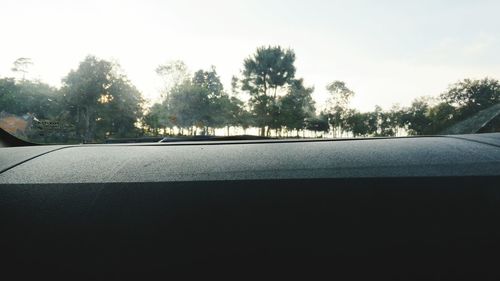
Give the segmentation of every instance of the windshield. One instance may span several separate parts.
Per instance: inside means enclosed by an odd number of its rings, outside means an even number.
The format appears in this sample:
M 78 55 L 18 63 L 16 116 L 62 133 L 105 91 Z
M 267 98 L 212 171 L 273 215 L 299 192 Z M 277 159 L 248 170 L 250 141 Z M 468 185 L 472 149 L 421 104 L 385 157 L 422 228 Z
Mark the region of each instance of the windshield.
M 87 143 L 151 141 L 196 136 L 251 136 L 277 138 L 341 138 L 500 132 L 500 28 L 500 1 L 356 1 L 304 0 L 200 1 L 193 0 L 171 1 L 144 0 L 138 1 L 70 1 L 56 0 L 42 1 L 8 0 L 2 2 L 2 45 L 0 53 L 0 128 L 20 138 L 37 143 Z

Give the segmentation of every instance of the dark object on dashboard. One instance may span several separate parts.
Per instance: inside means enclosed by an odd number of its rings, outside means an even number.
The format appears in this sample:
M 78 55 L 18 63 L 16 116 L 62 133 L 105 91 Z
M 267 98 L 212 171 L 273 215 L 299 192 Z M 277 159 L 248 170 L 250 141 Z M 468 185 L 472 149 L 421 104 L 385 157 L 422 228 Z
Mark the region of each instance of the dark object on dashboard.
M 250 135 L 246 135 L 224 136 L 217 136 L 203 135 L 199 135 L 201 136 L 197 136 L 185 137 L 184 136 L 178 137 L 166 137 L 160 140 L 160 142 L 175 142 L 198 141 L 227 141 L 248 140 L 268 140 L 272 138 L 266 137 L 256 136 Z
M 32 146 L 37 145 L 37 144 L 22 140 L 12 135 L 0 127 L 0 147 L 11 147 L 28 146 Z
M 105 142 L 107 144 L 129 143 L 153 143 L 158 142 L 164 138 L 162 137 L 141 137 L 139 138 L 124 138 L 110 139 L 106 139 Z

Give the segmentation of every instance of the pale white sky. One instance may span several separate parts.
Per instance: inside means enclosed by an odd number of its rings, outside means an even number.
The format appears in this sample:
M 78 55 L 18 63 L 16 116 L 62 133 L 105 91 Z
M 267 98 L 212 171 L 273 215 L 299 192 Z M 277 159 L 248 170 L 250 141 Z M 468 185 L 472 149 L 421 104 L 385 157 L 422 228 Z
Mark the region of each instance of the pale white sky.
M 35 64 L 30 75 L 58 87 L 61 79 L 87 55 L 92 54 L 104 59 L 118 61 L 130 79 L 147 98 L 153 99 L 158 96 L 161 82 L 153 70 L 162 62 L 179 59 L 185 61 L 191 71 L 215 65 L 228 91 L 231 76 L 241 72 L 243 60 L 262 45 L 279 45 L 293 48 L 297 56 L 297 75 L 304 78 L 307 85 L 315 86 L 314 98 L 321 103 L 326 97 L 325 85 L 332 80 L 342 80 L 356 92 L 352 105 L 362 110 L 371 110 L 377 104 L 387 108 L 396 102 L 406 106 L 416 97 L 424 95 L 436 95 L 446 90 L 449 84 L 464 78 L 481 78 L 487 76 L 500 80 L 500 1 L 422 0 L 404 1 L 264 0 L 233 1 L 215 0 L 162 0 L 119 1 L 93 0 L 70 1 L 64 0 L 2 0 L 0 12 L 0 77 L 12 75 L 10 69 L 14 60 L 20 57 L 30 57 Z

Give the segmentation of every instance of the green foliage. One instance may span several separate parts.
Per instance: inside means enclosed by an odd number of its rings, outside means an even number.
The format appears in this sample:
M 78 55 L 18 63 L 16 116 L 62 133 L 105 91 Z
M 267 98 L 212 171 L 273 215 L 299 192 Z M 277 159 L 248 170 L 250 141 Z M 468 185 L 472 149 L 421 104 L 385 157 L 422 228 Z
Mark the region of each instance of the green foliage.
M 176 87 L 183 84 L 192 78 L 190 78 L 189 70 L 183 61 L 175 60 L 177 61 L 171 61 L 167 63 L 160 65 L 156 68 L 156 72 L 163 80 L 164 84 L 164 88 L 162 92 L 162 96 L 164 99 L 168 99 L 169 93 Z
M 22 115 L 30 113 L 39 119 L 53 119 L 59 116 L 62 111 L 61 96 L 58 90 L 46 84 L 36 81 L 32 81 L 24 80 L 17 82 L 12 78 L 2 78 L 0 81 L 0 102 L 1 106 L 0 111 L 4 111 L 16 115 Z
M 20 110 L 18 109 L 22 103 L 17 100 L 16 98 L 18 92 L 18 88 L 13 78 L 0 78 L 0 104 L 1 106 L 0 110 L 5 110 L 11 113 L 16 113 Z
M 338 134 L 342 135 L 343 132 L 347 130 L 350 125 L 346 123 L 349 113 L 349 104 L 350 100 L 354 95 L 355 93 L 347 87 L 345 83 L 341 81 L 333 81 L 332 83 L 328 84 L 326 88 L 330 94 L 330 96 L 327 102 L 327 109 L 330 122 L 334 130 L 334 134 Z
M 182 84 L 176 85 L 169 91 L 169 98 L 164 101 L 167 106 L 161 107 L 168 116 L 169 125 L 175 126 L 179 128 L 185 128 L 192 133 L 197 133 L 191 129 L 196 128 L 202 129 L 202 134 L 208 134 L 211 128 L 219 128 L 233 126 L 239 126 L 246 128 L 250 126 L 249 120 L 250 116 L 246 110 L 243 102 L 235 97 L 230 97 L 225 91 L 214 66 L 210 70 L 206 71 L 202 70 L 196 71 L 190 80 L 185 80 Z M 150 112 L 147 116 L 149 125 L 159 121 L 161 115 L 155 111 Z
M 209 71 L 198 70 L 194 75 L 192 79 L 193 84 L 197 85 L 207 90 L 208 94 L 211 98 L 215 98 L 220 97 L 223 93 L 223 86 L 217 73 L 213 65 Z
M 362 113 L 358 111 L 354 110 L 350 110 L 348 115 L 346 119 L 347 129 L 352 132 L 354 137 L 361 136 L 367 136 L 376 133 L 376 126 L 373 126 L 370 121 L 372 121 L 372 113 Z
M 378 106 L 371 112 L 361 112 L 350 108 L 349 104 L 355 93 L 342 81 L 333 81 L 326 86 L 329 96 L 326 104 L 322 106 L 323 111 L 317 116 L 313 97 L 314 87 L 305 87 L 303 79 L 295 77 L 295 54 L 293 50 L 270 46 L 258 48 L 254 54 L 244 60 L 244 67 L 241 77 L 232 76 L 230 93 L 226 92 L 215 67 L 205 70 L 199 70 L 191 74 L 182 61 L 174 61 L 158 66 L 156 72 L 165 82 L 161 101 L 148 108 L 144 108 L 144 101 L 140 93 L 121 71 L 117 64 L 91 56 L 87 57 L 63 79 L 62 89 L 58 89 L 37 81 L 26 80 L 24 76 L 32 63 L 29 58 L 19 58 L 14 64 L 13 70 L 23 75 L 22 79 L 0 78 L 0 110 L 20 116 L 29 115 L 33 120 L 54 121 L 72 128 L 75 140 L 83 142 L 99 142 L 109 138 L 136 137 L 144 134 L 158 136 L 178 132 L 182 134 L 187 130 L 188 134 L 214 134 L 216 129 L 223 128 L 238 127 L 242 128 L 259 127 L 261 135 L 270 135 L 271 128 L 279 136 L 292 132 L 298 133 L 307 130 L 317 133 L 332 131 L 333 136 L 384 136 L 436 134 L 483 109 L 487 108 L 500 102 L 500 84 L 496 79 L 487 78 L 480 80 L 465 79 L 454 84 L 438 99 L 420 98 L 414 100 L 410 106 L 403 108 L 397 106 L 384 110 Z M 43 136 L 43 141 L 69 141 L 62 136 L 54 137 L 41 133 L 35 137 Z
M 63 142 L 69 142 L 69 131 L 65 128 L 68 124 L 63 113 L 64 107 L 60 91 L 48 85 L 38 81 L 20 80 L 17 81 L 12 78 L 2 78 L 0 81 L 0 112 L 4 112 L 18 116 L 29 116 L 31 126 L 21 137 L 27 138 L 31 141 L 44 143 Z M 42 126 L 37 125 L 39 121 L 44 122 L 51 122 L 59 125 L 58 128 L 48 130 Z
M 383 109 L 378 106 L 377 105 L 374 114 L 377 121 L 378 128 L 376 130 L 374 134 L 376 136 L 386 137 L 395 136 L 398 128 L 401 123 L 401 114 L 399 110 L 393 110 L 387 111 L 381 110 Z
M 285 50 L 279 46 L 275 47 L 268 46 L 270 47 L 261 47 L 257 49 L 255 54 L 244 60 L 243 81 L 243 90 L 248 91 L 254 95 L 262 94 L 263 95 L 267 95 L 269 90 L 276 91 L 278 87 L 283 86 L 294 78 L 296 70 L 294 64 L 295 58 L 295 54 L 291 49 Z
M 28 69 L 33 63 L 31 59 L 30 58 L 20 57 L 14 61 L 13 66 L 11 69 L 13 72 L 22 74 L 22 80 L 26 79 L 25 78 L 26 73 L 28 73 Z
M 283 126 L 293 130 L 303 130 L 306 126 L 306 119 L 315 117 L 315 103 L 311 95 L 315 88 L 306 88 L 303 84 L 303 79 L 299 79 L 297 80 L 292 80 L 290 83 L 287 94 L 279 99 L 279 108 L 278 123 L 279 127 Z
M 101 100 L 102 106 L 102 114 L 97 118 L 101 118 L 98 122 L 98 135 L 110 138 L 137 137 L 141 132 L 136 128 L 136 124 L 143 114 L 142 109 L 142 105 L 144 101 L 140 93 L 124 76 L 120 76 L 109 86 L 107 96 L 108 100 L 106 101 Z
M 328 103 L 330 106 L 338 106 L 342 108 L 344 108 L 348 106 L 350 99 L 356 94 L 346 86 L 345 82 L 336 80 L 327 85 L 326 89 L 331 95 L 331 96 Z
M 406 108 L 401 115 L 401 123 L 405 125 L 408 129 L 408 133 L 411 135 L 427 135 L 436 134 L 459 121 L 456 117 L 456 111 L 453 106 L 445 102 L 441 102 L 433 107 L 428 98 L 422 97 L 423 98 L 418 98 L 413 101 L 410 107 Z
M 174 124 L 179 127 L 183 127 L 188 128 L 192 126 L 202 128 L 206 127 L 210 124 L 211 118 L 208 108 L 210 107 L 209 93 L 208 89 L 202 87 L 191 82 L 186 82 L 173 90 L 170 95 L 169 104 L 170 112 L 174 118 Z
M 277 95 L 280 88 L 289 84 L 294 77 L 296 70 L 294 64 L 295 58 L 295 54 L 291 49 L 285 50 L 279 46 L 275 47 L 261 47 L 257 49 L 255 54 L 244 60 L 244 66 L 242 84 L 242 90 L 247 92 L 251 95 L 250 106 L 255 119 L 255 124 L 261 128 L 261 135 L 265 135 L 265 127 L 272 127 L 276 128 L 278 125 L 277 117 L 279 109 L 277 102 Z
M 216 120 L 214 123 L 215 127 L 219 128 L 224 126 L 229 127 L 241 127 L 245 129 L 251 126 L 251 116 L 245 108 L 245 104 L 239 99 L 235 97 L 231 97 L 224 93 L 216 102 L 214 105 L 215 109 L 214 111 Z
M 305 123 L 307 131 L 308 130 L 316 132 L 328 132 L 329 130 L 328 116 L 321 114 L 317 117 L 306 118 Z
M 489 107 L 500 102 L 500 84 L 498 80 L 487 78 L 480 80 L 465 79 L 454 84 L 447 91 L 440 96 L 445 102 L 454 107 L 457 111 L 455 116 L 459 119 L 464 119 L 481 110 Z
M 102 141 L 109 137 L 133 137 L 139 134 L 134 124 L 142 117 L 142 107 L 143 99 L 140 93 L 130 82 L 126 76 L 118 73 L 118 65 L 89 55 L 82 61 L 77 69 L 70 72 L 63 80 L 63 86 L 62 90 L 67 111 L 67 116 L 75 125 L 78 135 L 83 142 L 91 142 Z
M 447 128 L 459 121 L 456 117 L 456 109 L 451 105 L 445 102 L 442 102 L 437 105 L 430 108 L 428 113 L 428 117 L 430 120 L 429 128 L 428 126 L 425 130 L 425 134 L 437 134 Z
M 142 121 L 147 131 L 157 137 L 160 133 L 159 129 L 163 129 L 163 133 L 165 133 L 167 128 L 171 128 L 174 126 L 173 121 L 173 117 L 169 113 L 166 103 L 155 103 L 150 107 L 148 112 L 144 115 Z
M 404 123 L 407 126 L 409 135 L 421 135 L 426 133 L 426 129 L 430 126 L 431 121 L 428 115 L 429 110 L 431 107 L 427 98 L 418 98 L 413 101 L 410 107 L 406 109 L 403 115 L 402 119 Z
M 497 80 L 487 78 L 480 80 L 465 79 L 452 85 L 445 93 L 441 94 L 440 99 L 434 106 L 429 98 L 418 98 L 405 110 L 401 117 L 401 123 L 405 125 L 408 129 L 408 133 L 412 135 L 424 135 L 436 134 L 460 121 L 473 115 L 477 112 L 500 102 L 500 84 Z

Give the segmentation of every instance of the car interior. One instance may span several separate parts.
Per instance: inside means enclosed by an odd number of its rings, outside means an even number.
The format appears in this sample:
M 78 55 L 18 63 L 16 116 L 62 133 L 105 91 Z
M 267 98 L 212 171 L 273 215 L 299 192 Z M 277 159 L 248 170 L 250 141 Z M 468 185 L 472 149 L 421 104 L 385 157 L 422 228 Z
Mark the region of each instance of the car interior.
M 455 1 L 287 0 L 44 0 L 3 0 L 0 7 L 0 280 L 8 280 L 305 280 L 410 280 L 415 281 L 500 280 L 500 0 Z
M 184 277 L 210 273 L 239 279 L 251 276 L 270 277 L 318 276 L 346 279 L 408 279 L 417 280 L 474 279 L 495 280 L 498 276 L 499 227 L 500 133 L 472 135 L 332 140 L 257 140 L 88 145 L 31 145 L 13 142 L 2 135 L 0 186 L 1 245 L 4 269 L 15 271 L 18 276 L 48 273 L 71 278 L 76 276 L 91 279 L 106 276 L 119 278 L 153 276 L 167 277 L 177 274 Z

